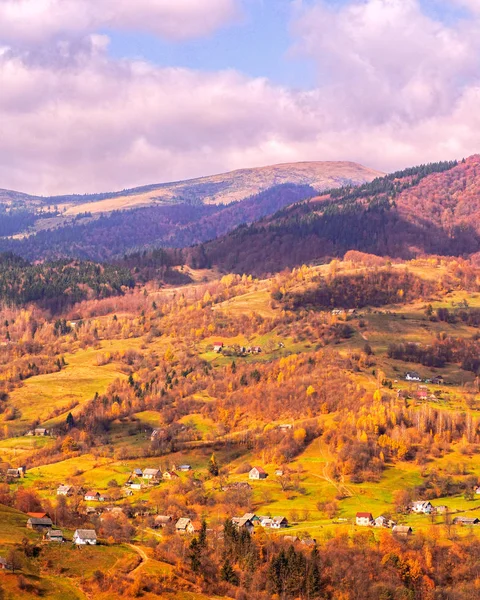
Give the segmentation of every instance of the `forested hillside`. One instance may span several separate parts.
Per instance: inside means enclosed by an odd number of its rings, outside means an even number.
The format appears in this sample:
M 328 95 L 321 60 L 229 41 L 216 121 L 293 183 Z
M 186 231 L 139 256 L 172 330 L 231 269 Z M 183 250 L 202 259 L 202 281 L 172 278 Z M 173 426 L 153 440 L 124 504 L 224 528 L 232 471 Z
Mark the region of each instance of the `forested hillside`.
M 262 274 L 316 260 L 320 261 L 337 256 L 343 256 L 348 250 L 358 250 L 386 256 L 408 258 L 421 254 L 466 255 L 480 251 L 480 194 L 480 156 L 475 156 L 459 163 L 439 163 L 421 166 L 392 174 L 354 189 L 347 187 L 282 210 L 270 217 L 248 226 L 242 226 L 226 236 L 191 250 L 189 261 L 196 265 L 217 265 L 228 271 Z
M 21 305 L 33 302 L 50 309 L 55 312 L 62 308 L 88 298 L 104 298 L 114 295 L 122 294 L 124 289 L 133 287 L 134 281 L 128 270 L 119 267 L 76 261 L 61 261 L 50 263 L 32 264 L 12 254 L 6 253 L 0 255 L 0 301 L 7 305 Z
M 42 229 L 36 234 L 20 239 L 0 239 L 0 249 L 15 252 L 33 261 L 40 258 L 55 259 L 66 257 L 75 257 L 91 260 L 107 260 L 140 249 L 158 246 L 171 247 L 184 247 L 214 239 L 229 232 L 240 224 L 252 222 L 281 208 L 316 195 L 316 191 L 308 185 L 283 184 L 269 189 L 243 201 L 224 206 L 179 203 L 166 206 L 156 206 L 120 211 L 94 217 L 90 213 L 80 214 L 68 225 Z

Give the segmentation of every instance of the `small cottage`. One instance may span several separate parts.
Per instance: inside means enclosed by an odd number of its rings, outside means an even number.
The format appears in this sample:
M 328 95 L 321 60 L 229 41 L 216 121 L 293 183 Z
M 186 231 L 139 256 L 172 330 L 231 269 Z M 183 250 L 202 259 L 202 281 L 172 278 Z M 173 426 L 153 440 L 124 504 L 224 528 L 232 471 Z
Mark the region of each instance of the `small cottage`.
M 48 517 L 38 518 L 34 517 L 30 517 L 27 522 L 26 526 L 30 529 L 37 531 L 44 531 L 48 529 L 52 528 L 53 524 L 52 520 Z
M 237 517 L 233 517 L 232 522 L 239 530 L 243 529 L 251 533 L 253 532 L 254 527 L 253 523 L 249 519 L 242 517 L 241 518 Z
M 61 495 L 66 496 L 70 495 L 73 491 L 73 489 L 71 485 L 64 485 L 62 484 L 58 486 L 57 491 L 57 495 Z
M 166 527 L 172 523 L 173 521 L 173 517 L 168 515 L 157 515 L 154 520 L 154 527 L 157 528 L 162 528 Z
M 397 525 L 393 527 L 392 532 L 395 535 L 399 537 L 406 537 L 410 536 L 413 532 L 413 530 L 411 527 L 404 525 Z
M 193 468 L 188 464 L 183 464 L 178 467 L 178 470 L 182 472 L 187 472 L 191 470 Z
M 405 378 L 406 381 L 412 381 L 419 382 L 421 381 L 421 377 L 420 376 L 417 372 L 413 371 L 410 371 L 406 373 Z
M 213 346 L 213 349 L 215 353 L 219 353 L 222 352 L 224 346 L 223 342 L 215 342 Z
M 77 545 L 97 545 L 97 535 L 95 530 L 89 529 L 77 529 L 74 534 L 73 538 L 73 542 Z
M 105 500 L 105 499 L 99 492 L 93 491 L 89 491 L 85 494 L 84 499 L 86 501 L 98 501 L 100 502 Z
M 411 511 L 418 514 L 430 514 L 433 512 L 433 508 L 432 504 L 428 501 L 415 501 L 411 506 Z
M 161 471 L 158 469 L 152 468 L 148 468 L 143 470 L 143 478 L 149 480 L 159 480 L 161 477 Z
M 261 467 L 253 467 L 249 473 L 249 479 L 254 480 L 267 479 L 268 475 L 265 470 Z
M 274 516 L 272 520 L 272 522 L 271 527 L 275 529 L 285 528 L 288 527 L 288 521 L 286 517 L 282 516 Z
M 469 517 L 462 516 L 458 517 L 453 518 L 453 524 L 458 525 L 470 526 L 473 525 L 478 525 L 480 521 L 478 518 L 474 517 Z
M 356 515 L 356 525 L 361 526 L 373 526 L 374 524 L 374 520 L 372 514 L 367 512 L 357 512 Z
M 191 534 L 195 533 L 195 528 L 190 518 L 180 518 L 176 523 L 175 528 L 178 533 L 184 534 L 188 533 Z
M 44 539 L 50 542 L 63 542 L 64 540 L 63 534 L 61 530 L 49 530 L 46 534 Z

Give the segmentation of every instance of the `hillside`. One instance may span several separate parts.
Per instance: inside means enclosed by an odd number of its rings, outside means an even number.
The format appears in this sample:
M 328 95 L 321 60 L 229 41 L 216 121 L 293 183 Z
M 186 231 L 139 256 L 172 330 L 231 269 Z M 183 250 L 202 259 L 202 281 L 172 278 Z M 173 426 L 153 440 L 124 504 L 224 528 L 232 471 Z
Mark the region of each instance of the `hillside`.
M 403 262 L 351 251 L 345 260 L 317 267 L 304 267 L 262 280 L 232 275 L 180 288 L 160 289 L 153 282 L 116 297 L 84 299 L 55 317 L 26 304 L 3 309 L 0 336 L 10 341 L 0 346 L 0 556 L 17 566 L 0 573 L 0 590 L 6 598 L 134 598 L 182 600 L 242 599 L 369 600 L 373 598 L 469 599 L 477 596 L 480 497 L 479 490 L 480 406 L 479 381 L 480 271 L 470 260 L 433 258 Z M 42 539 L 42 532 L 26 528 L 28 513 L 47 512 L 66 540 L 63 544 Z M 76 529 L 94 529 L 99 544 L 78 548 L 71 542 Z M 357 512 L 385 520 L 379 525 L 358 523 Z M 433 512 L 414 512 L 414 501 L 424 502 Z M 26 466 L 20 477 L 9 475 L 8 468 Z M 404 536 L 392 530 L 392 521 L 409 530 Z M 234 520 L 247 512 L 255 524 Z M 186 532 L 180 528 L 180 518 L 192 525 Z M 271 517 L 283 519 L 277 529 Z
M 461 163 L 441 163 L 410 169 L 389 175 L 354 189 L 347 187 L 285 209 L 250 226 L 243 226 L 223 237 L 190 251 L 190 260 L 199 265 L 216 265 L 227 271 L 261 274 L 278 271 L 285 267 L 342 256 L 349 250 L 358 250 L 386 256 L 408 258 L 424 254 L 450 255 L 454 256 L 474 254 L 480 250 L 480 156 L 473 156 Z

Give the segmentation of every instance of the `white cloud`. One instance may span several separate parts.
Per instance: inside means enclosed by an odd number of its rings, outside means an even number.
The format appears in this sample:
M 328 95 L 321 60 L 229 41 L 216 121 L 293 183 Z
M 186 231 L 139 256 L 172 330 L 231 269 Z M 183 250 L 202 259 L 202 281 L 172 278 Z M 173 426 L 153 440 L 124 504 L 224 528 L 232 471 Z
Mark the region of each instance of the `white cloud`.
M 299 10 L 294 31 L 298 49 L 317 65 L 319 77 L 318 89 L 303 93 L 275 85 L 265 79 L 253 79 L 232 71 L 206 73 L 185 69 L 162 68 L 140 61 L 114 60 L 107 55 L 107 38 L 97 35 L 67 36 L 31 50 L 19 48 L 0 51 L 0 187 L 39 193 L 106 191 L 143 184 L 187 178 L 238 168 L 301 160 L 354 160 L 386 171 L 427 161 L 466 156 L 480 150 L 480 87 L 478 19 L 447 25 L 425 15 L 416 0 L 357 0 L 334 10 L 325 2 L 313 2 Z
M 168 39 L 181 40 L 207 35 L 238 17 L 238 9 L 237 0 L 40 0 L 0 0 L 0 40 L 12 44 L 39 42 L 58 36 L 86 34 L 106 28 L 129 30 L 147 31 Z

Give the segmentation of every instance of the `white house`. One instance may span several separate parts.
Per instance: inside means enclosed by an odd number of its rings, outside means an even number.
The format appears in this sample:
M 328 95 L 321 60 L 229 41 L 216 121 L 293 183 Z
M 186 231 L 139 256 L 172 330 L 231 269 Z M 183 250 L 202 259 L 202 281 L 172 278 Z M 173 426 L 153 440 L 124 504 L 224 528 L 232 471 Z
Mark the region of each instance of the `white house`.
M 271 527 L 275 529 L 285 528 L 288 527 L 288 521 L 286 517 L 280 516 L 274 516 L 272 522 Z
M 73 542 L 77 545 L 97 545 L 97 536 L 95 530 L 89 529 L 77 529 L 74 534 L 73 538 Z
M 64 485 L 62 484 L 58 486 L 57 491 L 57 495 L 59 495 L 68 496 L 72 491 L 72 486 L 70 485 Z
M 433 509 L 433 508 L 432 504 L 428 501 L 415 501 L 411 506 L 411 511 L 415 513 L 422 514 L 428 514 L 432 513 Z
M 266 479 L 268 475 L 265 470 L 261 467 L 253 467 L 249 473 L 249 479 L 256 480 L 262 479 Z
M 161 478 L 161 471 L 158 469 L 152 468 L 148 468 L 143 470 L 143 478 L 149 480 L 157 480 Z
M 421 381 L 421 377 L 420 376 L 417 372 L 413 371 L 411 371 L 406 373 L 405 378 L 406 381 L 414 381 L 419 382 Z
M 357 512 L 356 515 L 356 525 L 361 526 L 370 526 L 374 525 L 374 520 L 372 514 L 367 512 Z

